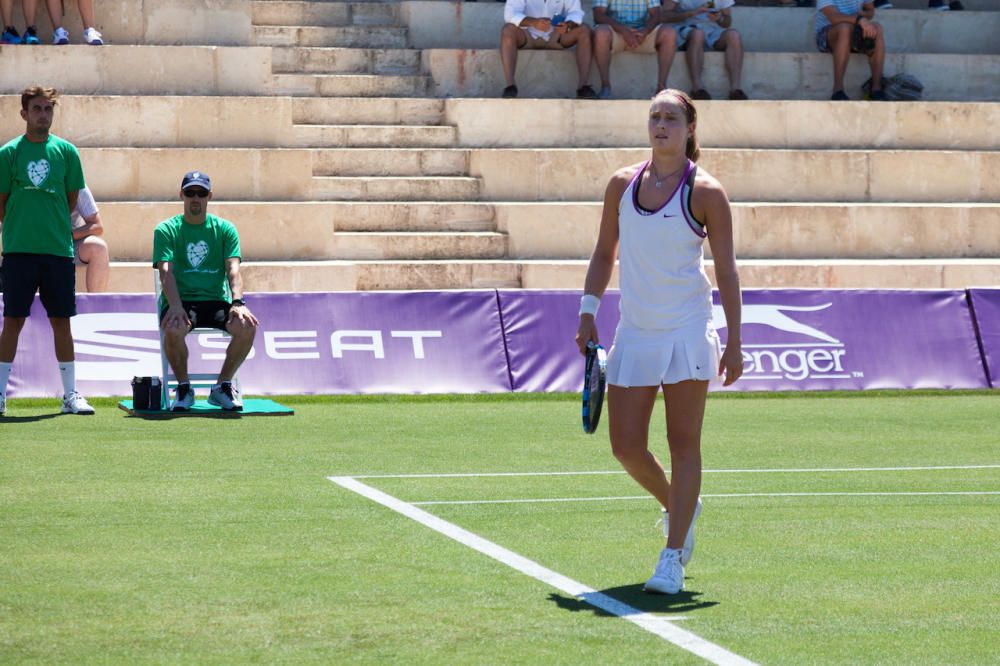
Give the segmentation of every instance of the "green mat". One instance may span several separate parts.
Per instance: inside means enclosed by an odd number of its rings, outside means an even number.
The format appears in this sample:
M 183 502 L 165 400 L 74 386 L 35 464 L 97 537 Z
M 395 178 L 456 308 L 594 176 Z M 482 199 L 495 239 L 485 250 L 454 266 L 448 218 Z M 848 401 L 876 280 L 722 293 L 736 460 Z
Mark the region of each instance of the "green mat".
M 269 399 L 243 399 L 243 411 L 226 411 L 205 401 L 197 401 L 188 412 L 174 412 L 162 410 L 134 410 L 132 400 L 124 400 L 118 403 L 119 408 L 134 416 L 151 419 L 164 419 L 188 417 L 205 417 L 238 418 L 245 416 L 289 416 L 294 414 L 294 410 Z

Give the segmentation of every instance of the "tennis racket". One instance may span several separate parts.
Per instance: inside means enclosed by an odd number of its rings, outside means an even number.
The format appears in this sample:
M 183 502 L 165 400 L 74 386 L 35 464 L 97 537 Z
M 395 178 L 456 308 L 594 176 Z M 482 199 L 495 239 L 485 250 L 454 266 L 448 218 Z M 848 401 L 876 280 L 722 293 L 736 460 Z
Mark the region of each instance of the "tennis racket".
M 585 360 L 584 384 L 582 394 L 582 418 L 583 428 L 586 433 L 591 434 L 596 431 L 601 415 L 606 384 L 607 357 L 604 347 L 588 342 Z

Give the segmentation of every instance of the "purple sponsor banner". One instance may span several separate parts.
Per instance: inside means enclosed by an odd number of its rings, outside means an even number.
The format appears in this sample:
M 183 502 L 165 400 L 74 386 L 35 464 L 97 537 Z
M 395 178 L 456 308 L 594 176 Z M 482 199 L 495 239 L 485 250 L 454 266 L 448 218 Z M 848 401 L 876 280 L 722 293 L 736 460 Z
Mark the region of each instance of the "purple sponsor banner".
M 964 291 L 745 290 L 743 314 L 744 377 L 728 390 L 753 391 L 790 390 L 843 390 L 893 388 L 980 388 L 988 385 Z M 576 330 L 579 292 L 500 291 L 500 298 L 513 383 L 515 391 L 577 391 L 582 386 L 582 362 L 573 339 Z M 617 320 L 617 294 L 610 293 L 603 299 L 598 320 L 602 342 L 609 347 Z M 724 343 L 727 338 L 724 314 L 715 293 L 714 322 Z M 713 382 L 711 390 L 722 390 L 721 384 Z
M 982 350 L 989 379 L 993 388 L 1000 388 L 1000 289 L 970 289 L 969 294 L 982 346 Z
M 271 293 L 248 295 L 249 304 L 261 322 L 253 352 L 239 372 L 245 393 L 270 395 L 289 394 L 500 392 L 511 390 L 495 290 L 480 291 L 430 292 Z M 131 377 L 160 375 L 159 343 L 153 295 L 83 294 L 78 296 L 78 314 L 73 320 L 78 387 L 87 396 L 128 395 Z M 48 321 L 37 299 L 23 331 L 9 386 L 9 396 L 54 396 L 62 393 Z M 220 334 L 196 332 L 188 336 L 191 372 L 218 372 L 227 342 Z

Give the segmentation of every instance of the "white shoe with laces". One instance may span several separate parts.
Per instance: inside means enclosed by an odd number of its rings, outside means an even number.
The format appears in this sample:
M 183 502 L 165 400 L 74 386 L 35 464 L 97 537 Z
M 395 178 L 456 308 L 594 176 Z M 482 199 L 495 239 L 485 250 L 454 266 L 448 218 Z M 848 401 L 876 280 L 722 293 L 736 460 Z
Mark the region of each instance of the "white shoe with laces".
M 84 32 L 84 41 L 88 44 L 98 46 L 104 44 L 102 34 L 94 28 L 87 28 Z
M 195 392 L 192 386 L 188 383 L 179 384 L 175 390 L 175 399 L 172 404 L 170 410 L 176 412 L 185 412 L 190 410 L 195 405 Z
M 221 408 L 225 411 L 242 411 L 243 405 L 239 391 L 229 381 L 212 387 L 208 400 L 209 404 L 217 406 Z
M 700 514 L 702 507 L 702 502 L 699 496 L 689 529 L 686 535 L 682 550 L 681 564 L 686 567 L 692 556 L 695 543 L 695 535 L 694 537 L 695 524 Z M 662 510 L 662 517 L 658 524 L 662 522 L 663 528 L 663 534 L 665 538 L 669 538 L 669 514 L 666 510 Z
M 664 548 L 661 552 L 659 560 L 653 575 L 645 584 L 643 590 L 648 593 L 665 594 L 676 594 L 684 589 L 684 569 L 681 563 L 681 550 L 677 549 Z
M 69 43 L 69 32 L 64 28 L 60 27 L 55 30 L 53 34 L 53 45 L 65 45 Z
M 75 390 L 64 396 L 61 410 L 63 414 L 92 415 L 95 413 L 94 409 L 90 406 L 84 397 Z

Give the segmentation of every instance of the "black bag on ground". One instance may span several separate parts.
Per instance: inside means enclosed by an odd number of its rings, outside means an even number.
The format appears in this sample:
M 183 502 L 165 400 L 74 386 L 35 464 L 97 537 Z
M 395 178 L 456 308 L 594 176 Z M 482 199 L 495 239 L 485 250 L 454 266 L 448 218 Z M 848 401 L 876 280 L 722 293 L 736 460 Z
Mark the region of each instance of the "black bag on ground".
M 131 383 L 133 400 L 133 409 L 156 411 L 162 409 L 161 400 L 161 383 L 159 377 L 134 377 Z

